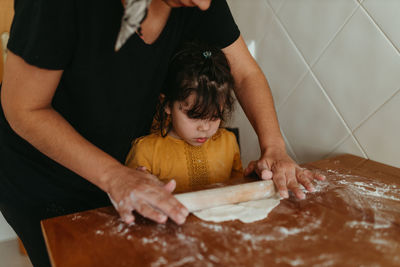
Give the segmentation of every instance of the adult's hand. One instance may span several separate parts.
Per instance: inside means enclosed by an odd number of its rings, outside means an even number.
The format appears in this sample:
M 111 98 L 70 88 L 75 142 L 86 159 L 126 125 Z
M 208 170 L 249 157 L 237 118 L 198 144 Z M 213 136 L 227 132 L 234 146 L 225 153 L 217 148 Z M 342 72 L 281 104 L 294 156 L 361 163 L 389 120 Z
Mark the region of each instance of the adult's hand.
M 310 192 L 314 191 L 314 186 L 312 182 L 314 179 L 321 180 L 325 179 L 324 175 L 302 168 L 292 160 L 286 152 L 284 148 L 271 148 L 263 152 L 259 160 L 250 162 L 244 173 L 247 176 L 254 172 L 261 178 L 265 180 L 272 179 L 274 182 L 282 198 L 288 198 L 288 190 L 291 190 L 297 198 L 304 199 L 305 195 L 301 189 L 300 184 L 304 186 Z
M 5 116 L 11 127 L 15 132 L 30 143 L 45 155 L 91 182 L 109 194 L 114 202 L 118 204 L 117 208 L 123 219 L 128 223 L 133 222 L 134 218 L 132 214 L 133 210 L 157 222 L 165 222 L 169 217 L 179 224 L 184 222 L 188 212 L 171 194 L 174 188 L 173 182 L 165 186 L 160 183 L 156 177 L 142 171 L 130 169 L 91 143 L 78 133 L 57 111 L 52 108 L 52 100 L 62 75 L 62 70 L 49 70 L 30 65 L 17 55 L 9 51 L 6 65 L 1 93 L 1 102 Z
M 172 7 L 197 7 L 201 10 L 203 10 L 203 11 L 208 9 L 211 3 L 211 0 L 164 0 L 165 3 Z
M 184 223 L 189 211 L 170 193 L 175 189 L 176 185 L 174 180 L 164 185 L 157 177 L 141 169 L 136 170 L 125 167 L 119 167 L 108 174 L 110 180 L 108 193 L 113 204 L 116 209 L 125 223 L 130 224 L 134 222 L 134 216 L 132 212 L 136 211 L 143 216 L 159 223 L 165 223 L 169 217 L 177 223 L 180 224 Z

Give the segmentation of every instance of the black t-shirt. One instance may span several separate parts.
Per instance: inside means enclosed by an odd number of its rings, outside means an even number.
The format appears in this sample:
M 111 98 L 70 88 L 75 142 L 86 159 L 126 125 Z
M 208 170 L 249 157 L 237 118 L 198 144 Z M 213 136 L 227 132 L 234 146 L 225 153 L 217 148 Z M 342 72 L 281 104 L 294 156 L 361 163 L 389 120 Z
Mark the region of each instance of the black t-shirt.
M 203 12 L 196 8 L 177 8 L 172 10 L 166 26 L 156 41 L 152 45 L 145 44 L 137 34 L 133 35 L 118 52 L 113 52 L 123 13 L 123 7 L 120 0 L 89 1 L 75 0 L 15 0 L 15 15 L 11 29 L 8 49 L 21 57 L 29 64 L 48 69 L 64 69 L 63 74 L 52 103 L 54 108 L 84 137 L 98 147 L 123 162 L 133 139 L 148 133 L 155 109 L 155 105 L 165 77 L 169 60 L 180 44 L 187 39 L 199 39 L 223 47 L 230 45 L 239 37 L 239 31 L 233 19 L 225 0 L 213 0 L 210 9 Z M 91 183 L 61 166 L 38 151 L 12 131 L 1 109 L 0 118 L 0 194 L 4 197 L 30 201 L 42 200 L 47 201 L 72 198 L 84 200 L 104 198 L 105 194 Z

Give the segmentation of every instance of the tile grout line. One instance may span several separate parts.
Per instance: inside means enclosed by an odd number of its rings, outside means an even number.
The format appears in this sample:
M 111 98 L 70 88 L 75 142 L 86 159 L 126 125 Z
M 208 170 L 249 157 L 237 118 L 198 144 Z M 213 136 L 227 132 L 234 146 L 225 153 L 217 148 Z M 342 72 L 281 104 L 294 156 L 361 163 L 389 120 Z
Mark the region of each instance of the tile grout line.
M 271 10 L 271 14 L 272 13 L 276 12 L 274 10 L 268 1 L 269 0 L 262 0 L 263 4 L 265 7 L 270 9 Z M 262 37 L 258 40 L 254 42 L 254 46 L 258 46 L 261 41 L 267 36 L 268 32 L 267 31 L 263 33 Z M 273 20 L 272 16 L 269 21 L 270 22 L 274 21 Z M 284 3 L 278 8 L 278 12 L 279 10 L 284 4 Z M 252 57 L 255 59 L 256 61 L 256 57 Z
M 280 13 L 279 12 L 284 5 L 286 4 L 286 0 L 282 0 L 282 4 L 277 8 L 276 13 Z M 273 9 L 271 2 L 270 4 L 270 0 L 264 0 L 264 1 L 274 12 L 275 13 L 274 7 Z
M 353 130 L 350 129 L 351 133 L 350 135 L 354 140 L 356 144 L 356 145 L 367 158 L 368 158 L 367 154 L 362 147 L 359 141 L 355 135 L 355 131 L 361 127 L 364 123 L 376 113 L 388 102 L 400 91 L 400 88 L 394 92 L 392 95 L 370 114 L 366 116 L 366 118 L 361 121 Z M 351 15 L 348 19 L 349 20 L 354 14 L 357 9 L 361 9 L 367 16 L 372 22 L 374 25 L 387 40 L 396 51 L 400 54 L 399 50 L 385 33 L 379 25 L 373 18 L 369 12 L 367 10 L 362 4 L 364 1 L 362 0 L 356 4 L 358 4 L 358 6 Z M 333 151 L 328 154 L 332 154 L 334 150 L 338 148 L 342 143 L 335 145 Z M 314 66 L 318 61 L 320 57 L 311 65 Z M 326 47 L 323 51 L 320 56 L 322 56 L 323 52 L 328 48 Z M 347 24 L 347 20 L 342 27 L 342 28 Z M 342 141 L 345 142 L 346 138 Z
M 290 90 L 287 96 L 283 99 L 281 104 L 276 108 L 277 110 L 277 112 L 281 109 L 288 100 L 290 97 L 302 82 L 310 71 L 308 67 L 306 67 L 306 71 L 303 73 L 295 84 L 293 88 L 293 89 Z
M 348 134 L 336 143 L 333 147 L 332 151 L 327 153 L 322 157 L 325 158 L 329 157 L 329 155 L 333 154 L 333 153 L 339 146 L 345 142 L 347 138 L 351 137 L 351 135 L 349 132 Z
M 293 88 L 289 92 L 287 96 L 283 99 L 281 104 L 278 104 L 280 105 L 276 107 L 277 112 L 279 111 L 281 107 L 285 104 L 290 96 L 298 86 L 299 86 L 306 76 L 310 69 L 301 52 L 297 47 L 296 45 L 290 36 L 288 32 L 281 21 L 280 20 L 277 14 L 270 4 L 267 0 L 265 0 L 266 4 L 269 6 L 272 11 L 272 13 L 276 22 L 277 22 L 278 26 L 282 28 L 284 33 L 293 47 L 295 48 L 296 53 L 300 55 L 300 58 L 305 64 L 307 70 L 303 73 L 295 84 Z M 279 10 L 283 7 L 285 3 L 284 3 L 279 7 L 278 11 Z
M 354 128 L 351 134 L 351 135 L 356 142 L 356 144 L 363 153 L 364 155 L 364 151 L 366 156 L 366 153 L 359 143 L 359 141 L 355 135 L 355 131 L 356 131 L 368 120 L 374 115 L 385 105 L 400 92 L 400 88 L 399 88 L 385 101 L 380 105 L 355 127 Z M 399 54 L 400 54 L 400 50 L 396 47 L 392 41 L 383 30 L 379 25 L 373 18 L 372 16 L 364 6 L 363 7 L 364 0 L 361 0 L 359 4 L 360 9 L 361 9 L 370 20 L 383 36 L 397 52 Z
M 279 24 L 282 29 L 283 29 L 286 36 L 289 40 L 296 51 L 300 56 L 300 57 L 305 64 L 307 68 L 308 72 L 306 71 L 300 79 L 295 85 L 293 89 L 289 91 L 289 93 L 284 99 L 280 105 L 279 104 L 278 110 L 286 103 L 290 96 L 299 85 L 308 73 L 313 71 L 312 68 L 318 61 L 322 56 L 326 50 L 337 36 L 347 24 L 354 15 L 357 10 L 359 7 L 359 3 L 356 2 L 357 6 L 350 14 L 347 19 L 346 18 L 344 22 L 333 35 L 334 36 L 330 39 L 322 50 L 319 56 L 317 56 L 315 60 L 309 64 L 305 59 L 305 58 L 295 43 L 287 30 L 283 24 L 280 20 L 278 16 L 274 13 L 275 17 Z
M 355 139 L 355 138 L 352 134 L 348 134 L 348 135 L 336 144 L 335 145 L 332 151 L 324 155 L 324 158 L 327 158 L 331 156 L 339 146 L 343 144 L 347 139 L 348 138 L 350 138 Z M 354 140 L 357 147 L 362 153 L 363 151 L 363 149 L 358 145 L 357 140 Z M 364 155 L 364 153 L 363 152 L 364 157 L 368 158 L 368 157 Z
M 372 16 L 365 7 L 361 4 L 360 5 L 361 8 L 367 16 L 373 23 L 378 29 L 380 32 L 391 45 L 397 52 L 399 55 L 400 53 L 400 48 L 397 48 L 397 47 L 383 30 L 379 25 L 373 18 Z
M 357 1 L 356 4 L 357 5 L 347 18 L 344 21 L 344 22 L 333 35 L 333 36 L 327 43 L 322 50 L 319 56 L 316 57 L 313 62 L 310 63 L 310 69 L 312 69 L 321 58 L 322 56 L 338 35 L 349 22 L 350 20 L 354 15 L 360 7 L 360 5 Z
M 270 9 L 273 16 L 270 21 L 271 22 L 273 23 L 274 19 L 278 18 L 277 12 L 278 14 L 280 10 L 281 10 L 286 3 L 286 0 L 281 0 L 283 1 L 281 5 L 278 7 L 276 11 L 274 9 L 271 4 L 269 0 L 264 0 L 263 2 L 266 7 Z M 296 82 L 293 90 L 299 85 L 306 75 L 307 74 L 307 70 L 305 73 L 303 73 L 299 80 Z M 267 31 L 259 41 L 255 43 L 256 46 L 258 42 L 260 42 L 265 39 L 267 35 Z M 282 105 L 283 104 L 279 104 L 279 106 L 275 104 L 276 113 L 277 113 Z M 288 96 L 286 97 L 285 97 L 282 103 L 284 103 L 286 100 Z M 289 93 L 290 96 L 291 92 L 291 90 Z M 265 76 L 267 76 L 266 74 Z
M 363 156 L 368 157 L 366 153 L 357 139 L 353 134 L 353 133 L 341 114 L 329 96 L 324 89 L 321 83 L 318 78 L 317 78 L 313 72 L 310 72 L 311 76 L 313 77 L 320 89 L 327 99 L 330 104 L 333 108 L 336 113 L 348 132 L 355 140 L 357 145 L 363 154 Z
M 296 51 L 299 55 L 302 60 L 305 64 L 310 74 L 314 79 L 322 92 L 327 99 L 330 104 L 345 127 L 348 133 L 353 137 L 356 142 L 356 144 L 359 148 L 364 156 L 368 158 L 367 154 L 362 147 L 359 142 L 353 134 L 350 128 L 345 121 L 343 117 L 329 96 L 323 88 L 321 83 L 314 73 L 311 66 L 308 64 L 303 55 L 299 50 L 295 43 L 275 12 L 273 9 L 273 14 L 280 27 L 283 29 L 285 34 Z M 361 4 L 357 3 L 357 7 L 353 10 L 349 17 L 346 19 L 344 23 L 335 34 L 328 44 L 314 63 L 315 64 L 321 57 L 325 51 L 333 41 L 336 37 L 343 29 L 354 15 L 359 8 Z M 280 107 L 286 103 L 291 94 L 292 94 L 296 88 L 291 91 L 289 95 L 285 100 L 279 107 Z M 305 75 L 304 76 L 302 79 L 304 79 Z
M 385 105 L 393 99 L 396 95 L 400 93 L 400 88 L 399 88 L 386 100 L 380 105 L 363 120 L 354 128 L 353 132 L 354 132 L 359 129 L 362 125 L 374 115 Z
M 374 25 L 384 37 L 396 51 L 400 54 L 400 50 L 398 49 L 387 35 L 379 25 L 373 18 L 366 8 L 362 5 L 363 1 L 360 3 L 360 7 L 366 15 Z M 357 130 L 369 119 L 375 114 L 387 103 L 397 94 L 400 92 L 400 88 L 399 88 L 386 100 L 373 111 L 368 115 L 367 115 L 365 119 L 361 120 L 361 121 L 355 128 L 354 126 L 353 133 Z

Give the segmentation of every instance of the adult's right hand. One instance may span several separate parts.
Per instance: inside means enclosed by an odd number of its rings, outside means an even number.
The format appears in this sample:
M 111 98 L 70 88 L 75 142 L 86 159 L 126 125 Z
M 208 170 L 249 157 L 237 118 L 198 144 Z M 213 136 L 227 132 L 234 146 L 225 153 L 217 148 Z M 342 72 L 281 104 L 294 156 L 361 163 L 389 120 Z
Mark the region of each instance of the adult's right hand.
M 164 185 L 156 176 L 141 170 L 135 170 L 124 166 L 116 168 L 108 173 L 109 181 L 108 192 L 109 196 L 112 201 L 114 206 L 125 223 L 130 224 L 134 222 L 134 216 L 132 212 L 136 211 L 143 216 L 159 223 L 165 223 L 169 217 L 178 224 L 183 224 L 188 216 L 189 212 L 171 193 L 175 188 L 177 183 L 173 180 Z

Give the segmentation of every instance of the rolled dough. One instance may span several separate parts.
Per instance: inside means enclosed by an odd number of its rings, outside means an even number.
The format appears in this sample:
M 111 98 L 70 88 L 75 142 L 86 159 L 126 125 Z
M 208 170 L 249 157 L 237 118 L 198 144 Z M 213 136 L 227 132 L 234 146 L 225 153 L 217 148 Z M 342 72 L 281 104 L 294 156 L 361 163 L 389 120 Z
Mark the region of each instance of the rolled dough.
M 280 203 L 280 197 L 278 193 L 272 197 L 253 201 L 246 202 L 235 204 L 224 205 L 194 212 L 194 215 L 203 220 L 208 221 L 219 222 L 233 220 L 237 219 L 245 223 L 249 223 L 261 220 L 267 217 L 270 212 Z

